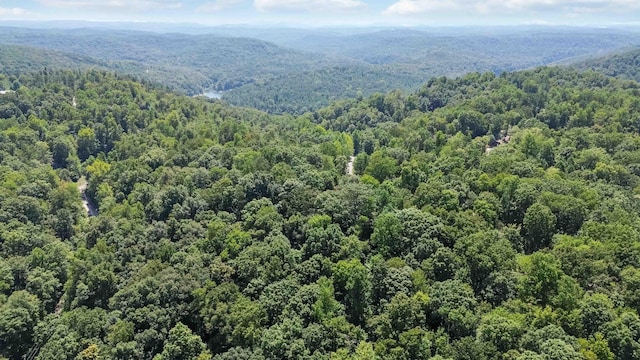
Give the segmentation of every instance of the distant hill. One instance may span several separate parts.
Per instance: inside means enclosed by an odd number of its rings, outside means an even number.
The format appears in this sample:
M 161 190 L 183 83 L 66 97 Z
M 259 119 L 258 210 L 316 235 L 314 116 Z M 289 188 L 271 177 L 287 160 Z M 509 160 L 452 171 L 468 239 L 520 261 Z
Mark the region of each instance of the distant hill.
M 226 90 L 257 81 L 261 81 L 293 72 L 300 72 L 327 67 L 339 61 L 334 57 L 312 54 L 297 50 L 286 49 L 271 43 L 254 39 L 225 37 L 213 35 L 161 34 L 148 32 L 92 29 L 66 30 L 52 30 L 9 28 L 1 28 L 0 33 L 0 44 L 11 44 L 51 49 L 93 58 L 105 62 L 109 62 L 108 66 L 115 70 L 136 75 L 141 75 L 151 80 L 160 82 L 190 94 L 198 93 L 205 89 Z M 354 60 L 342 60 L 346 64 L 352 64 Z
M 414 91 L 431 78 L 439 76 L 457 77 L 472 72 L 502 72 L 570 61 L 586 57 L 605 55 L 632 46 L 640 46 L 639 34 L 621 30 L 551 28 L 497 29 L 385 29 L 377 28 L 297 30 L 293 29 L 261 29 L 222 27 L 209 29 L 216 34 L 188 34 L 88 28 L 78 29 L 33 29 L 5 27 L 0 29 L 0 44 L 27 46 L 43 49 L 32 54 L 23 50 L 18 61 L 6 61 L 3 70 L 50 67 L 74 68 L 90 66 L 104 68 L 159 83 L 189 95 L 199 94 L 206 90 L 224 91 L 223 99 L 234 105 L 248 106 L 275 113 L 289 112 L 301 113 L 318 109 L 337 99 L 350 98 L 399 89 Z M 49 56 L 43 53 L 44 49 L 62 52 Z
M 235 89 L 223 97 L 234 104 L 254 107 L 274 112 L 300 112 L 316 109 L 338 98 L 368 96 L 375 92 L 386 92 L 394 89 L 415 90 L 432 77 L 443 76 L 456 77 L 472 72 L 483 72 L 488 71 L 498 73 L 566 61 L 573 63 L 574 59 L 610 53 L 622 47 L 640 43 L 636 34 L 619 31 L 563 29 L 558 28 L 552 31 L 537 29 L 512 31 L 500 30 L 486 30 L 475 32 L 433 31 L 410 29 L 391 30 L 387 29 L 377 30 L 367 33 L 353 33 L 334 31 L 303 32 L 301 36 L 291 36 L 289 41 L 284 40 L 283 32 L 260 33 L 256 31 L 254 35 L 273 39 L 283 46 L 345 58 L 365 63 L 346 67 L 336 66 L 331 68 L 297 74 L 288 74 L 265 83 L 255 83 Z
M 465 72 L 469 69 L 492 68 L 503 71 L 546 64 L 556 61 L 586 55 L 605 54 L 631 44 L 640 44 L 637 34 L 618 31 L 593 29 L 587 30 L 572 30 L 555 29 L 544 31 L 521 32 L 513 33 L 502 32 L 454 33 L 431 32 L 423 30 L 401 29 L 399 30 L 386 30 L 368 33 L 347 35 L 333 34 L 311 35 L 283 44 L 297 49 L 306 50 L 347 57 L 373 64 L 409 64 L 421 69 L 436 68 L 443 68 L 453 72 Z
M 107 68 L 107 63 L 99 61 L 93 58 L 86 56 L 74 54 L 68 54 L 53 50 L 15 45 L 0 45 L 0 72 L 4 72 L 10 74 L 16 74 L 40 70 L 44 67 L 49 68 L 53 68 L 70 67 L 83 69 L 93 67 L 98 67 Z
M 223 99 L 233 104 L 252 107 L 278 113 L 302 113 L 315 110 L 340 99 L 353 98 L 368 96 L 374 93 L 390 91 L 394 89 L 417 89 L 419 85 L 427 81 L 438 73 L 434 72 L 416 72 L 402 66 L 361 64 L 363 65 L 337 66 L 325 69 L 296 74 L 287 75 L 275 78 L 267 82 L 248 84 L 223 94 Z
M 640 48 L 604 57 L 583 61 L 573 65 L 576 68 L 580 70 L 592 70 L 609 76 L 631 80 L 640 81 Z

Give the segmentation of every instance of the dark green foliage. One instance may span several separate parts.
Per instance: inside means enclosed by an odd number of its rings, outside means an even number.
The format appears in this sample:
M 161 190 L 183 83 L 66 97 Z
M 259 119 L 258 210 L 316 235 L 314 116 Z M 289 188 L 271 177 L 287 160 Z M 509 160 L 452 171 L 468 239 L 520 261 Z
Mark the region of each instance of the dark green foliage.
M 13 292 L 5 301 L 0 308 L 0 345 L 2 345 L 2 354 L 12 359 L 18 359 L 21 355 L 26 353 L 33 344 L 34 330 L 42 315 L 40 307 L 40 302 L 36 296 L 22 290 Z
M 522 226 L 525 250 L 528 254 L 548 246 L 551 244 L 551 238 L 555 232 L 556 222 L 556 217 L 549 208 L 536 202 L 535 204 L 528 208 L 523 220 Z

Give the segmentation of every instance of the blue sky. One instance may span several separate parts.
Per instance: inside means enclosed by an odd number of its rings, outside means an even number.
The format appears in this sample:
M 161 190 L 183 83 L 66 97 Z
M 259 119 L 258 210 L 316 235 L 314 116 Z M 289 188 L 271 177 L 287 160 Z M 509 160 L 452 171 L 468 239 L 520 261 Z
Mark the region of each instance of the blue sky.
M 181 22 L 190 22 L 211 25 L 232 24 L 318 26 L 331 25 L 502 25 L 529 24 L 597 25 L 640 25 L 640 0 L 0 0 L 0 20 L 69 20 L 114 21 Z

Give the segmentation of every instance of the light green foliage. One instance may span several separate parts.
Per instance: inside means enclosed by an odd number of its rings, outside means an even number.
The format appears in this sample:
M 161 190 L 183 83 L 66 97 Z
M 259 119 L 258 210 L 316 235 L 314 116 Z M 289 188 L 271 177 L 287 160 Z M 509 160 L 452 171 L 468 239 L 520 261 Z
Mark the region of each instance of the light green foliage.
M 518 288 L 521 299 L 545 305 L 550 304 L 569 310 L 575 308 L 579 299 L 582 297 L 582 290 L 576 282 L 576 281 L 562 272 L 559 261 L 553 255 L 537 252 L 529 256 L 524 256 L 518 259 L 518 267 L 523 274 L 519 278 Z
M 322 321 L 336 316 L 341 309 L 341 305 L 335 298 L 335 292 L 333 284 L 331 280 L 323 277 L 318 280 L 319 290 L 319 295 L 318 299 L 313 306 L 314 313 L 317 320 Z
M 396 161 L 383 152 L 379 150 L 372 153 L 368 159 L 368 163 L 364 171 L 364 173 L 372 176 L 379 181 L 382 182 L 388 178 L 392 177 L 397 173 L 397 168 Z
M 588 339 L 579 339 L 580 349 L 582 354 L 586 359 L 609 360 L 613 360 L 614 356 L 609 347 L 607 341 L 601 333 L 597 333 L 593 336 Z
M 399 253 L 395 249 L 400 246 L 402 240 L 401 235 L 403 227 L 401 222 L 395 214 L 391 213 L 384 213 L 377 218 L 374 225 L 374 232 L 372 235 L 372 243 L 380 248 L 381 253 L 390 255 Z
M 81 161 L 85 161 L 88 157 L 95 154 L 97 150 L 97 144 L 95 132 L 92 128 L 83 128 L 78 132 L 77 143 L 77 148 L 78 156 Z

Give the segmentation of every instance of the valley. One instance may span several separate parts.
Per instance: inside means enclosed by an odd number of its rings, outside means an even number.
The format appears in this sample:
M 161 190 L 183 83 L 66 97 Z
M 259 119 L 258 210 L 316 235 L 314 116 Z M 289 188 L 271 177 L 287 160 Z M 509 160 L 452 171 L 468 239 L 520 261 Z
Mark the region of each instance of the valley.
M 188 34 L 83 28 L 53 30 L 4 27 L 0 33 L 0 46 L 6 46 L 0 53 L 0 63 L 8 73 L 29 69 L 29 64 L 53 69 L 76 68 L 100 68 L 134 76 L 189 95 L 224 91 L 223 99 L 233 105 L 251 107 L 272 113 L 302 113 L 316 110 L 340 99 L 368 96 L 398 89 L 414 91 L 431 78 L 440 76 L 457 77 L 470 72 L 505 72 L 558 63 L 569 63 L 591 57 L 597 57 L 639 46 L 638 33 L 630 30 L 599 29 L 533 28 L 527 31 L 518 28 L 490 29 L 474 32 L 458 29 L 348 29 L 320 30 L 278 29 L 270 31 L 248 28 L 210 28 L 208 33 Z

